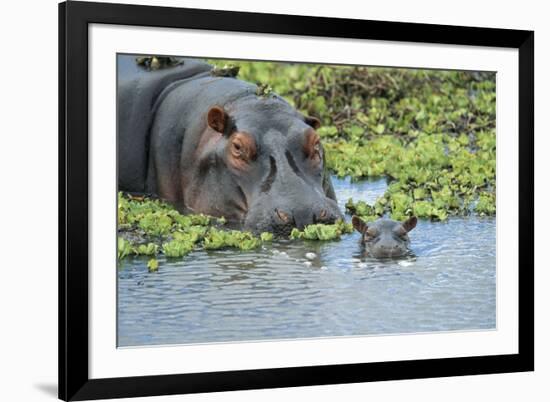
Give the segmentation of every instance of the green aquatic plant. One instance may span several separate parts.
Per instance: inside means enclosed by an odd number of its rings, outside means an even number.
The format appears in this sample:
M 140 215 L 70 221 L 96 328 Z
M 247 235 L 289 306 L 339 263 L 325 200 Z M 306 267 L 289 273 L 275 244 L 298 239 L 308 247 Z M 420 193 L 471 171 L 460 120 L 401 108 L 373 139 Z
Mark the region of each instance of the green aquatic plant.
M 308 225 L 302 230 L 295 228 L 291 231 L 290 236 L 291 239 L 315 240 L 319 240 L 323 241 L 340 239 L 341 235 L 347 233 L 353 233 L 353 227 L 351 223 L 347 223 L 343 220 L 339 219 L 333 224 L 316 224 Z
M 211 230 L 205 238 L 204 241 L 204 248 L 207 249 L 214 249 L 212 250 L 223 248 L 228 246 L 226 239 L 226 232 L 219 230 Z
M 267 97 L 273 93 L 273 89 L 270 85 L 266 84 L 258 83 L 257 85 L 256 94 L 257 96 L 262 97 Z
M 171 206 L 158 200 L 141 197 L 136 197 L 119 193 L 118 198 L 118 258 L 122 259 L 132 254 L 144 256 L 155 256 L 161 253 L 170 258 L 180 258 L 198 249 L 205 249 L 209 250 L 225 248 L 234 248 L 242 250 L 251 250 L 259 247 L 263 243 L 273 241 L 273 234 L 267 232 L 261 233 L 259 237 L 247 231 L 229 230 L 220 229 L 226 222 L 225 217 L 215 218 L 202 214 L 183 215 Z
M 158 271 L 159 265 L 159 263 L 157 259 L 153 258 L 148 261 L 147 266 L 149 272 L 154 272 Z
M 263 242 L 271 242 L 273 239 L 273 234 L 269 232 L 262 232 L 260 235 L 260 240 Z
M 123 258 L 131 254 L 153 256 L 163 253 L 168 257 L 181 257 L 192 251 L 204 237 L 206 233 L 212 224 L 220 224 L 220 219 L 215 220 L 206 215 L 200 214 L 182 215 L 171 206 L 159 200 L 124 195 L 121 191 L 118 195 L 118 228 L 119 232 L 118 253 L 119 258 Z
M 194 243 L 190 241 L 173 240 L 168 242 L 167 242 L 162 245 L 162 251 L 166 257 L 182 257 L 186 255 L 192 251 L 194 247 Z
M 259 247 L 263 241 L 260 238 L 256 237 L 250 232 L 231 230 L 232 231 L 219 230 L 212 227 L 204 239 L 204 248 L 207 249 L 214 250 L 224 248 L 237 248 L 241 250 L 250 250 Z
M 118 259 L 122 259 L 129 255 L 132 251 L 132 247 L 130 242 L 125 239 L 121 237 L 118 237 L 117 242 L 117 255 Z
M 158 252 L 159 247 L 157 244 L 153 243 L 148 243 L 146 244 L 140 244 L 134 247 L 133 250 L 134 254 L 138 255 L 142 255 L 151 256 L 156 255 Z
M 192 243 L 196 243 L 203 239 L 208 231 L 208 226 L 193 225 L 187 227 L 184 229 L 179 229 L 173 232 L 172 236 L 174 240 L 179 241 Z
M 163 211 L 157 211 L 152 213 L 144 215 L 139 221 L 138 226 L 147 234 L 153 236 L 165 236 L 169 233 L 171 228 L 172 228 L 173 222 L 169 215 Z
M 486 192 L 481 194 L 474 209 L 481 215 L 493 215 L 496 211 L 496 207 L 495 194 Z
M 222 67 L 216 66 L 210 71 L 210 75 L 218 77 L 223 77 L 236 78 L 239 73 L 240 67 L 235 65 L 227 64 L 229 65 L 225 65 Z
M 367 222 L 374 221 L 380 217 L 381 215 L 378 214 L 376 205 L 371 206 L 364 201 L 359 201 L 356 203 L 354 203 L 352 198 L 349 198 L 345 205 L 346 212 L 351 215 L 356 215 L 360 217 Z M 378 207 L 379 212 L 383 213 L 383 208 Z
M 166 68 L 172 67 L 183 63 L 184 62 L 174 57 L 166 56 L 142 56 L 135 59 L 137 65 L 142 68 L 149 71 L 153 71 L 161 69 Z

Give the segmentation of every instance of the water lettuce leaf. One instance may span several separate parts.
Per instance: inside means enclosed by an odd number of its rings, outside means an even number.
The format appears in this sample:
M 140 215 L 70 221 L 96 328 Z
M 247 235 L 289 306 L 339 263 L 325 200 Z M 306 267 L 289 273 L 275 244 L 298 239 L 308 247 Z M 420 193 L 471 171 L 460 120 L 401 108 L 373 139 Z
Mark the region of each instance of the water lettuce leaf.
M 290 232 L 290 239 L 317 240 L 325 241 L 328 240 L 339 240 L 342 234 L 353 232 L 353 227 L 350 222 L 349 224 L 342 220 L 337 220 L 335 224 L 316 224 L 308 225 L 302 230 L 295 228 Z
M 159 265 L 159 263 L 157 259 L 153 258 L 149 260 L 147 264 L 147 269 L 148 267 L 149 272 L 154 272 L 158 271 Z

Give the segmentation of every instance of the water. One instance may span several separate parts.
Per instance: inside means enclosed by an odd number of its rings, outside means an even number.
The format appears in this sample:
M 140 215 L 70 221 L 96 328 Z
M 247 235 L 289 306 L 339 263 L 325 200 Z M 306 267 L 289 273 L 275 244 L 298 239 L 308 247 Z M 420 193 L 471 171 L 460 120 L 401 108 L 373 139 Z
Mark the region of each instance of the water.
M 129 258 L 120 263 L 118 274 L 118 346 L 174 344 L 386 334 L 458 330 L 492 329 L 496 327 L 496 222 L 494 218 L 467 217 L 450 219 L 447 223 L 434 223 L 421 220 L 410 234 L 412 250 L 415 256 L 400 260 L 381 261 L 361 256 L 358 233 L 346 236 L 339 242 L 276 242 L 259 250 L 247 252 L 228 250 L 195 252 L 180 260 L 161 259 L 158 273 L 149 273 L 146 267 L 147 258 Z M 349 197 L 373 202 L 386 188 L 385 180 L 355 183 L 333 178 L 341 209 Z M 304 255 L 312 251 L 317 256 L 310 262 Z

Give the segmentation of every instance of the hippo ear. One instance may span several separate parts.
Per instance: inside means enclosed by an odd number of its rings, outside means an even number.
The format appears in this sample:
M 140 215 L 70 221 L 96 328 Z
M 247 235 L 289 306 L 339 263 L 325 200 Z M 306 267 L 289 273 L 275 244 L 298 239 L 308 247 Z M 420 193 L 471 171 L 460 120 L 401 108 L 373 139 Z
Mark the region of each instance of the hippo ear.
M 353 226 L 358 232 L 363 233 L 368 229 L 368 225 L 361 219 L 357 216 L 354 215 L 352 218 L 352 224 Z
M 305 123 L 312 127 L 312 128 L 317 129 L 321 126 L 321 122 L 318 118 L 310 116 L 306 116 L 305 119 Z
M 209 109 L 207 116 L 207 122 L 209 127 L 218 132 L 224 134 L 227 127 L 228 123 L 228 117 L 223 108 L 219 106 L 214 106 Z
M 415 228 L 417 223 L 417 218 L 414 216 L 413 216 L 409 218 L 404 222 L 402 224 L 406 231 L 408 232 Z

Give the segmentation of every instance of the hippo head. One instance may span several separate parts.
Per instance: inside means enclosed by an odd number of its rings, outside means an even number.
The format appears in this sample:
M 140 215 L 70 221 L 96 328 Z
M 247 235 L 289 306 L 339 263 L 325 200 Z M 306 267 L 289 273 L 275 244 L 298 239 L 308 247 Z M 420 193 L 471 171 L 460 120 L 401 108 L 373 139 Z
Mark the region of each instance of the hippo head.
M 269 231 L 279 235 L 287 235 L 294 226 L 300 228 L 313 223 L 332 223 L 343 216 L 338 208 L 329 175 L 326 168 L 323 148 L 316 130 L 320 124 L 319 119 L 303 116 L 280 97 L 274 95 L 267 98 L 250 96 L 223 107 L 214 105 L 204 114 L 206 125 L 195 154 L 195 171 L 187 186 L 186 204 L 193 210 L 217 216 L 223 216 L 230 222 L 234 222 L 253 232 Z
M 366 223 L 357 216 L 352 216 L 352 223 L 354 228 L 362 234 L 361 243 L 364 245 L 366 254 L 373 257 L 378 258 L 399 257 L 407 253 L 409 242 L 408 232 L 415 228 L 417 222 L 417 218 L 413 216 L 402 222 L 395 221 L 390 219 L 382 218 L 370 223 Z

